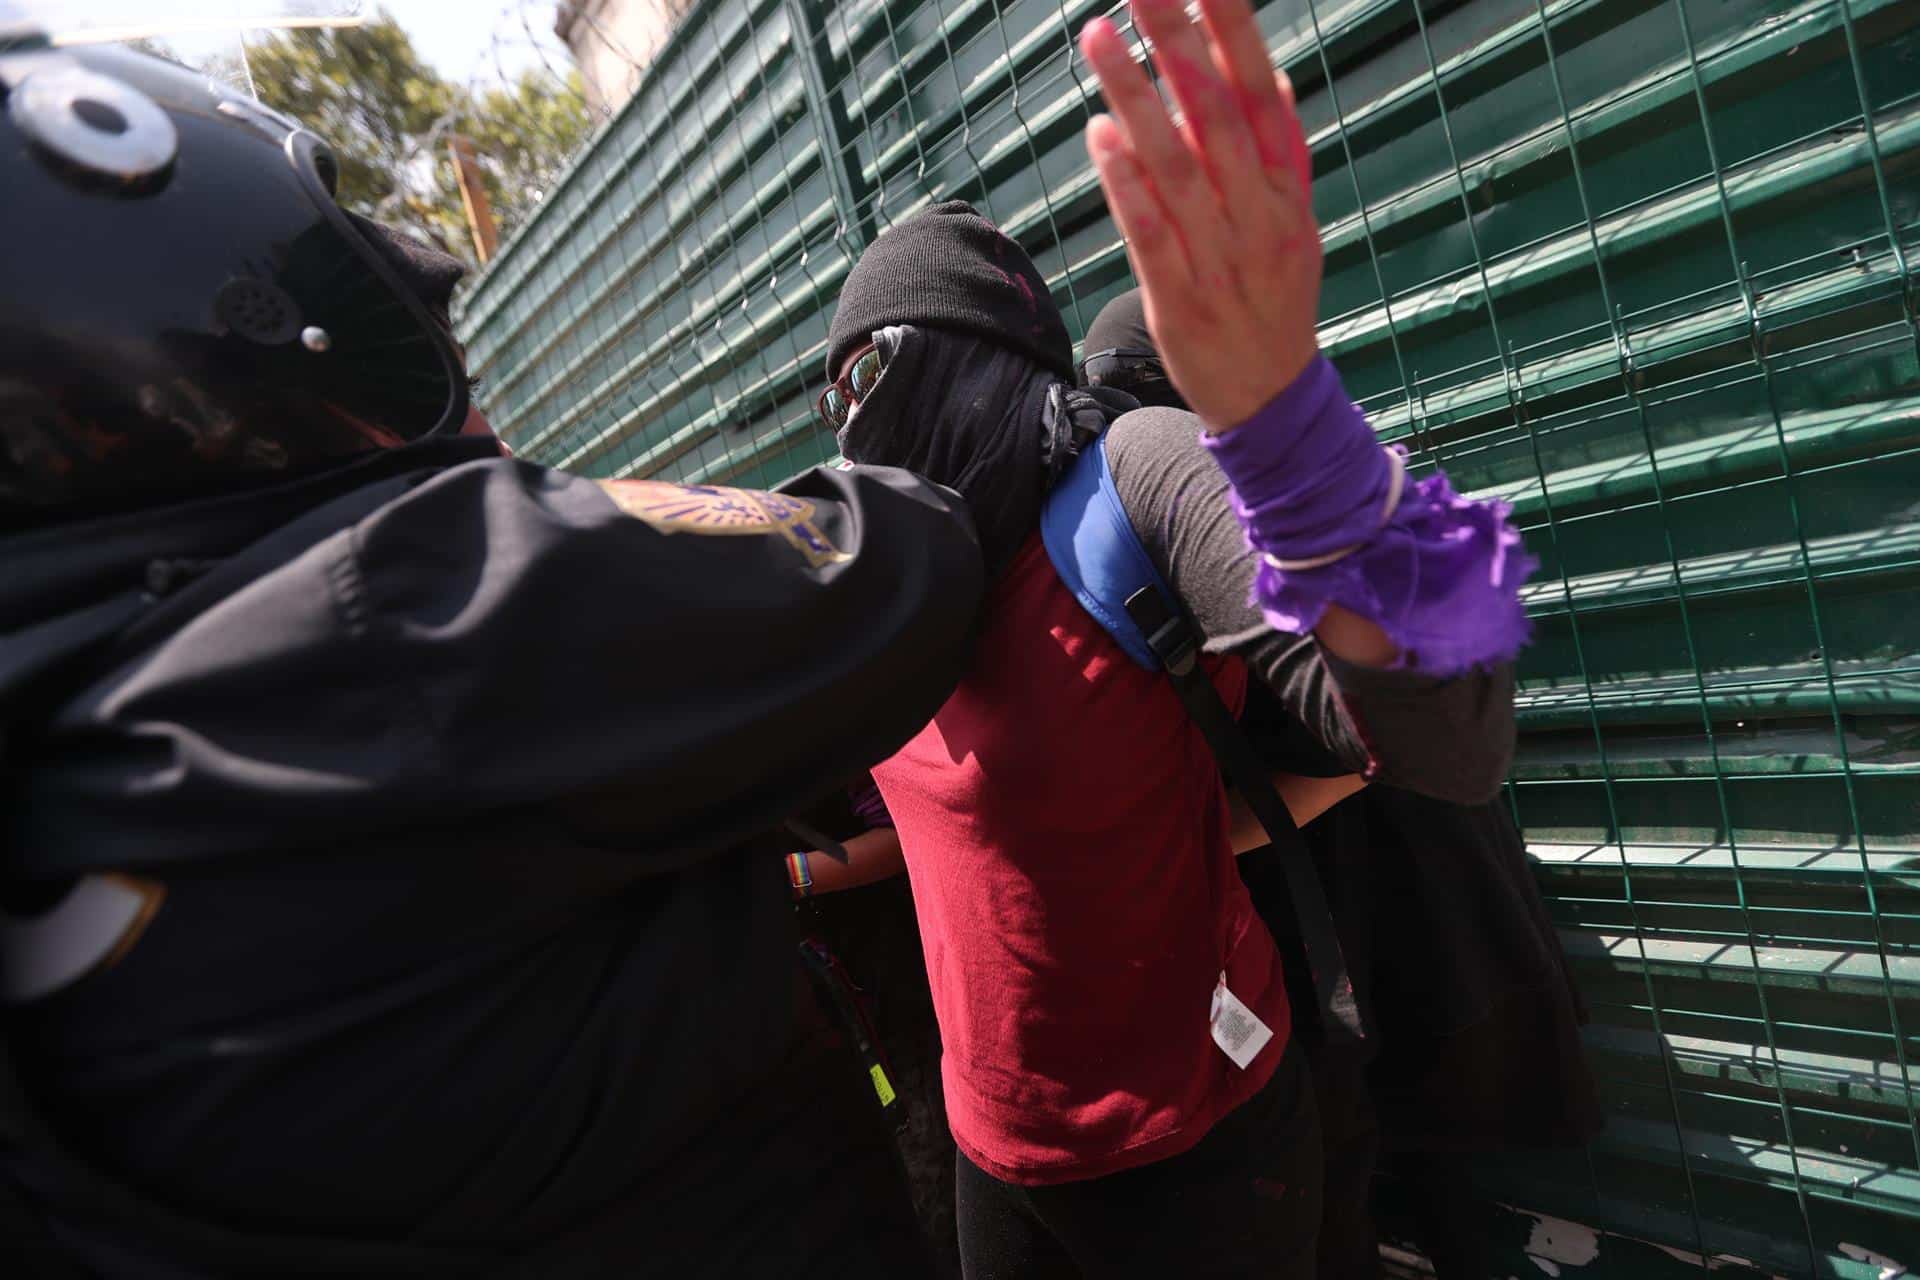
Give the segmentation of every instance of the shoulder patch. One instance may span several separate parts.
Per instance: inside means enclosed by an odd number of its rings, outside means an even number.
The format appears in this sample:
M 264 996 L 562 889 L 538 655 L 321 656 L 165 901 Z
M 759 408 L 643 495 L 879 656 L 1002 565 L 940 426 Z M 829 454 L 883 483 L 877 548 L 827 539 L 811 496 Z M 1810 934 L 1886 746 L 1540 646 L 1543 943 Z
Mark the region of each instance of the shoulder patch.
M 708 535 L 770 535 L 782 537 L 816 567 L 846 561 L 852 557 L 836 548 L 815 523 L 816 507 L 811 501 L 789 495 L 719 486 L 682 485 L 656 480 L 599 480 L 600 487 L 623 512 L 652 526 L 663 534 L 688 533 Z

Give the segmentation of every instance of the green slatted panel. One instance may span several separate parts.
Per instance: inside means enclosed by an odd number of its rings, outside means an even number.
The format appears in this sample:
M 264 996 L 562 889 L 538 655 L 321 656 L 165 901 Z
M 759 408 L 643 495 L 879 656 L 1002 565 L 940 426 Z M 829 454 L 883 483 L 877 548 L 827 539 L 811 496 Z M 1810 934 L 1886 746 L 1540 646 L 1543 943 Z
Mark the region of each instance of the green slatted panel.
M 1605 1088 L 1610 1125 L 1589 1151 L 1491 1164 L 1480 1170 L 1512 1274 L 1887 1276 L 1920 1256 L 1920 596 L 1920 359 L 1914 260 L 1920 253 L 1920 1 L 1902 0 L 1278 0 L 1259 11 L 1274 54 L 1298 86 L 1328 253 L 1321 337 L 1383 436 L 1412 446 L 1416 473 L 1443 461 L 1461 489 L 1511 501 L 1544 568 L 1527 592 L 1538 635 L 1522 664 L 1520 750 L 1509 794 L 1596 1019 L 1588 1041 Z M 831 300 L 861 245 L 932 198 L 972 198 L 1033 251 L 1076 333 L 1130 279 L 1079 139 L 1093 93 L 1069 35 L 1102 6 L 1073 0 L 707 1 L 684 24 L 623 109 L 464 300 L 461 322 L 487 410 L 521 454 L 586 473 L 765 485 L 834 454 L 811 414 Z

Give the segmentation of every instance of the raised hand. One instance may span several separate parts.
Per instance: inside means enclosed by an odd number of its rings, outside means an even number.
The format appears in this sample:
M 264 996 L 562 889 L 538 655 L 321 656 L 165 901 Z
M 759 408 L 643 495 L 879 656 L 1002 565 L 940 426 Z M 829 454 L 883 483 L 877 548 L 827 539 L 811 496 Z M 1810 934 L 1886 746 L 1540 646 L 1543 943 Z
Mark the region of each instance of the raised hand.
M 1310 163 L 1289 80 L 1273 70 L 1247 0 L 1199 0 L 1202 24 L 1190 23 L 1182 0 L 1132 0 L 1134 23 L 1153 43 L 1155 64 L 1171 89 L 1182 119 L 1175 122 L 1112 21 L 1099 17 L 1084 27 L 1079 44 L 1099 79 L 1111 115 L 1098 115 L 1087 124 L 1086 143 L 1142 288 L 1147 322 L 1173 383 L 1212 431 L 1229 430 L 1247 419 L 1305 369 L 1317 353 L 1315 326 L 1322 267 L 1321 247 L 1309 200 Z

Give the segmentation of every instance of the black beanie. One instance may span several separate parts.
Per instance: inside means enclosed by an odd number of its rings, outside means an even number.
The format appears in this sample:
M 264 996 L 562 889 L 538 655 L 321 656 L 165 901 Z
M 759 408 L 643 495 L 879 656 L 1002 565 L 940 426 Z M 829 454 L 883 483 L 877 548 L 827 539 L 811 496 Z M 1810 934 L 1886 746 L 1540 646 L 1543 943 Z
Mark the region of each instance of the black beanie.
M 1062 317 L 1030 255 L 963 201 L 948 201 L 929 208 L 883 233 L 868 247 L 847 277 L 829 330 L 827 377 L 834 378 L 845 359 L 869 341 L 873 332 L 892 325 L 907 324 L 976 335 L 1023 355 L 1065 380 L 1073 379 L 1072 346 Z

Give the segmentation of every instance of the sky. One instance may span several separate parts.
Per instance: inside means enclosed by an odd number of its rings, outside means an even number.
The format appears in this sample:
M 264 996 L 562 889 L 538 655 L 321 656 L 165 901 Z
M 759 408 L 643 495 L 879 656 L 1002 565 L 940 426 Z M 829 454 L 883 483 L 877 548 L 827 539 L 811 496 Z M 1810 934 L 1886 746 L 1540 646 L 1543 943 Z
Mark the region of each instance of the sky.
M 537 60 L 528 37 L 528 28 L 543 45 L 556 68 L 567 65 L 566 50 L 552 34 L 555 0 L 386 0 L 385 7 L 410 35 L 421 54 L 449 79 L 465 80 L 477 74 L 492 78 L 494 34 L 498 32 L 500 60 L 508 75 Z M 363 0 L 370 11 L 374 0 Z
M 556 0 L 0 0 L 0 19 L 19 14 L 51 14 L 56 26 L 78 22 L 88 26 L 161 28 L 164 41 L 190 63 L 217 54 L 229 54 L 238 46 L 234 28 L 244 24 L 244 16 L 273 12 L 375 13 L 382 6 L 406 29 L 420 53 L 446 78 L 459 82 L 516 75 L 522 68 L 539 64 L 542 48 L 550 65 L 559 70 L 570 66 L 570 56 L 552 32 Z

